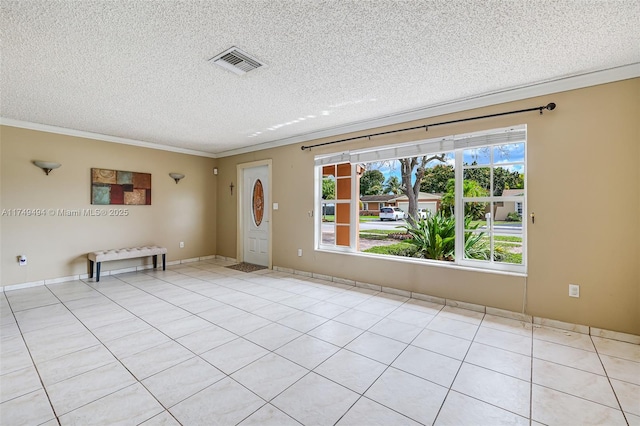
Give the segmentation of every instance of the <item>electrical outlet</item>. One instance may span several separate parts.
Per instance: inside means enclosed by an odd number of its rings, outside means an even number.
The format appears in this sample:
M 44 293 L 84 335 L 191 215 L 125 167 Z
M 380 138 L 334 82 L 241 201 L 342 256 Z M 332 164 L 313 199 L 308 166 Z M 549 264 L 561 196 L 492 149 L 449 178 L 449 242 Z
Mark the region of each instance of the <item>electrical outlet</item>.
M 569 296 L 572 297 L 579 298 L 579 285 L 571 284 L 569 284 Z
M 27 259 L 26 255 L 22 255 L 18 256 L 18 261 L 20 266 L 26 266 L 27 264 Z
M 179 248 L 184 248 L 185 246 L 184 242 L 180 242 L 179 244 Z
M 302 257 L 303 253 L 301 247 L 299 250 L 298 248 L 297 255 L 300 257 Z

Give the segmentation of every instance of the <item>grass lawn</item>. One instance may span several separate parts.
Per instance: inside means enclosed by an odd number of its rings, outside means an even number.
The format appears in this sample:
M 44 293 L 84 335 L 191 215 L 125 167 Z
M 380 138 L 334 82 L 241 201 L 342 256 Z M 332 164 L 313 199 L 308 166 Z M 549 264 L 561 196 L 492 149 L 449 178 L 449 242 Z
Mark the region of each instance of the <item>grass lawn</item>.
M 359 222 L 366 222 L 380 219 L 376 216 L 360 216 Z M 325 215 L 322 217 L 324 222 L 335 222 L 335 216 L 333 215 Z

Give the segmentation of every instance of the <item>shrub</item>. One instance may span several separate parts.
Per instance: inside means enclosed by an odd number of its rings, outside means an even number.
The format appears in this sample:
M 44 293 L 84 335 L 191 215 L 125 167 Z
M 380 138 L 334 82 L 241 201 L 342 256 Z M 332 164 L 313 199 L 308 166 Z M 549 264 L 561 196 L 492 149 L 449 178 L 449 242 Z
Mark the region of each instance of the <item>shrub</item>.
M 519 222 L 523 221 L 521 215 L 516 212 L 509 212 L 506 217 L 505 220 L 506 221 Z

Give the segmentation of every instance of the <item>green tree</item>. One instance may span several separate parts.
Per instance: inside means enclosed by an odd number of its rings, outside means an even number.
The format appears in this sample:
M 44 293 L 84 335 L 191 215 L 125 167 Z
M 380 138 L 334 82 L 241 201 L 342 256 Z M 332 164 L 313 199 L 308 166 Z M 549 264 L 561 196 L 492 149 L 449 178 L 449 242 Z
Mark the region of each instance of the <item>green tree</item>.
M 335 199 L 335 180 L 330 178 L 324 178 L 322 182 L 322 199 L 327 200 L 331 200 Z
M 410 225 L 415 225 L 417 218 L 417 211 L 420 186 L 426 171 L 426 165 L 433 161 L 445 162 L 445 154 L 444 154 L 399 159 L 402 183 L 401 189 L 408 199 L 408 221 Z M 415 173 L 415 180 L 413 178 Z
M 397 176 L 390 176 L 388 180 L 387 180 L 383 189 L 383 193 L 388 194 L 393 194 L 398 195 L 403 193 L 402 184 L 398 178 Z
M 360 179 L 360 195 L 379 195 L 383 194 L 383 187 L 385 180 L 383 173 L 378 170 L 373 169 L 365 171 Z
M 524 189 L 524 175 L 523 175 L 516 171 L 511 172 L 507 169 L 502 167 L 493 167 L 493 196 L 501 196 L 505 189 Z M 490 167 L 479 167 L 481 168 L 466 169 L 463 173 L 464 180 L 472 180 L 478 183 L 481 187 L 485 189 L 488 193 L 490 189 Z M 470 165 L 476 165 L 475 162 Z
M 420 191 L 431 193 L 444 193 L 447 189 L 447 182 L 455 177 L 454 166 L 447 164 L 438 164 L 433 167 L 426 168 L 424 176 L 420 185 Z
M 442 213 L 448 216 L 452 216 L 454 212 L 455 200 L 455 179 L 450 179 L 447 184 L 447 192 L 442 196 L 440 209 Z M 463 197 L 480 197 L 488 195 L 488 191 L 483 188 L 475 180 L 465 180 L 463 183 Z M 487 203 L 481 202 L 469 202 L 465 204 L 465 216 L 470 216 L 475 220 L 484 218 L 485 211 Z

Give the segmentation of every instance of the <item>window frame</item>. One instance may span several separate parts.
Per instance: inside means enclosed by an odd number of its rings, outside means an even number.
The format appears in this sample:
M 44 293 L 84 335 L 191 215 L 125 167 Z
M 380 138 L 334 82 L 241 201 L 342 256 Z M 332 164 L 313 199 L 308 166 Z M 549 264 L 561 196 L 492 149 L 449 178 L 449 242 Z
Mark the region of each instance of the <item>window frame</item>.
M 420 140 L 407 144 L 384 145 L 376 149 L 358 150 L 315 156 L 314 198 L 315 205 L 314 238 L 314 250 L 353 254 L 368 257 L 384 256 L 385 259 L 427 264 L 431 266 L 439 266 L 495 272 L 501 272 L 526 276 L 528 268 L 527 255 L 527 222 L 526 218 L 528 185 L 527 181 L 528 171 L 528 144 L 527 125 L 516 126 L 460 135 L 453 135 L 442 138 Z M 455 261 L 441 261 L 426 259 L 417 259 L 388 255 L 375 255 L 360 252 L 358 248 L 359 216 L 359 198 L 357 169 L 359 164 L 425 155 L 442 152 L 453 152 L 455 159 L 455 206 L 456 234 Z M 522 203 L 522 264 L 516 264 L 486 260 L 464 259 L 464 201 L 496 203 L 501 202 L 509 202 Z M 524 196 L 493 196 L 468 198 L 463 196 L 462 189 L 464 172 L 463 151 L 481 147 L 490 147 L 491 154 L 490 173 L 490 188 L 493 188 L 493 169 L 512 163 L 524 164 Z M 322 243 L 322 190 L 323 166 L 334 165 L 348 162 L 351 166 L 351 200 L 350 223 L 350 246 L 341 246 Z M 493 147 L 524 142 L 524 160 L 504 163 L 493 162 Z M 493 254 L 495 233 L 492 219 L 490 226 L 486 233 L 490 236 L 491 249 Z M 510 131 L 514 134 L 514 138 L 510 140 Z

